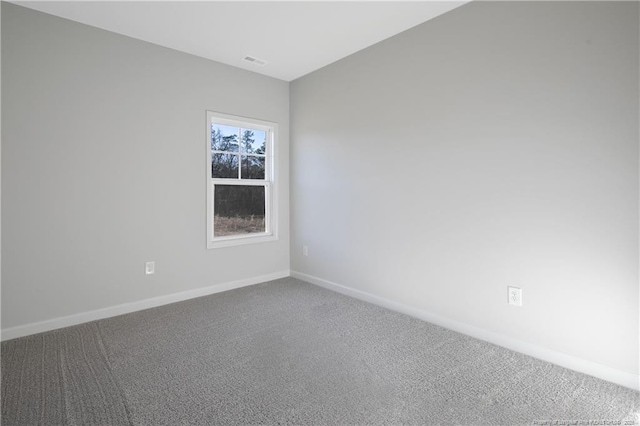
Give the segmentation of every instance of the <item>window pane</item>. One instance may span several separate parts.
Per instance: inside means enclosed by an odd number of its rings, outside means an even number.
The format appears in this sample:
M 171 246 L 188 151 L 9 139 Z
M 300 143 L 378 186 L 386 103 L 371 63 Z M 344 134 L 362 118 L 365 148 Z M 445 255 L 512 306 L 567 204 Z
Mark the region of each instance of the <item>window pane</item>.
M 266 232 L 265 221 L 265 186 L 217 185 L 214 186 L 214 237 Z
M 211 123 L 211 149 L 215 151 L 221 151 L 238 152 L 239 148 L 239 144 L 238 137 L 240 128 L 236 127 L 228 126 L 215 123 Z
M 255 154 L 265 154 L 266 148 L 266 132 L 261 130 L 241 128 L 242 140 L 241 149 L 244 153 Z
M 212 153 L 211 166 L 211 178 L 238 178 L 238 155 L 230 154 Z
M 265 179 L 265 157 L 253 156 L 242 156 L 242 162 L 241 179 Z

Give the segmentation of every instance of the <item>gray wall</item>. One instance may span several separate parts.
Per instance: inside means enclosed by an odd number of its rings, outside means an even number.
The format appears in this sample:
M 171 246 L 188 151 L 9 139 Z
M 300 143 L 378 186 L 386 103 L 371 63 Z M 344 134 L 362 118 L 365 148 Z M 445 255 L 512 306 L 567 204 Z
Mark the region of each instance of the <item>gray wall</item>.
M 291 83 L 291 161 L 292 269 L 503 335 L 629 372 L 638 373 L 638 256 L 639 25 L 638 2 L 473 2 Z M 522 287 L 524 304 L 521 309 L 506 304 L 506 285 Z M 309 245 L 309 257 L 302 257 L 301 245 Z
M 36 12 L 2 2 L 2 253 L 2 325 L 3 329 L 110 306 L 287 270 L 289 266 L 288 201 L 288 135 L 289 103 L 288 83 Z M 205 118 L 206 109 L 278 122 L 280 130 L 279 148 L 280 240 L 272 243 L 206 250 L 205 197 L 206 193 Z M 144 261 L 156 260 L 156 275 L 144 276 Z

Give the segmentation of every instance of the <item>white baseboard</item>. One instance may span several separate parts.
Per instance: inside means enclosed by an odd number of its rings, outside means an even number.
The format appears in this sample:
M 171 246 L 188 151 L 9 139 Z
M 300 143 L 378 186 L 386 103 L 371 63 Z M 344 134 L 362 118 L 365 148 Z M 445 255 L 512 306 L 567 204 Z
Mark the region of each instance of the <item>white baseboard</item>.
M 426 311 L 415 308 L 359 290 L 351 288 L 320 278 L 295 271 L 291 271 L 291 276 L 310 283 L 395 311 L 432 323 L 457 332 L 513 350 L 551 363 L 636 390 L 640 390 L 640 375 L 610 367 L 599 363 L 587 360 L 552 349 L 539 346 L 480 328 L 475 326 L 460 322 Z
M 7 340 L 79 324 L 129 313 L 155 307 L 186 300 L 260 283 L 290 276 L 290 270 L 279 272 L 196 289 L 142 300 L 76 314 L 10 328 L 2 330 L 0 340 Z

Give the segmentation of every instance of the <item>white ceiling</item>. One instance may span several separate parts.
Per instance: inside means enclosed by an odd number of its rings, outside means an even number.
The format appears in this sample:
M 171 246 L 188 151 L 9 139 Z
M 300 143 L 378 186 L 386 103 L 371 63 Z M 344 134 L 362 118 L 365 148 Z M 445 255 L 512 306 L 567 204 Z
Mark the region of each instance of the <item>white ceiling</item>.
M 468 1 L 272 1 L 22 1 L 15 1 L 16 4 L 156 44 L 288 81 L 295 79 L 464 4 Z M 260 66 L 243 61 L 246 55 L 265 60 L 268 64 Z

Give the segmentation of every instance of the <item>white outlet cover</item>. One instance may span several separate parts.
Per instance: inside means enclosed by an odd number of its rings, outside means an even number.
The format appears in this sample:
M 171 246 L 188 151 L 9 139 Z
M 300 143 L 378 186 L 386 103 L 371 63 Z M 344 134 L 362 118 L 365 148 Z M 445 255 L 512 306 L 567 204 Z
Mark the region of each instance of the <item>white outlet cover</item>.
M 522 306 L 522 289 L 520 288 L 508 286 L 508 304 L 516 306 Z
M 155 272 L 155 262 L 151 261 L 145 263 L 145 274 L 149 275 L 150 274 L 154 274 Z

